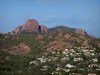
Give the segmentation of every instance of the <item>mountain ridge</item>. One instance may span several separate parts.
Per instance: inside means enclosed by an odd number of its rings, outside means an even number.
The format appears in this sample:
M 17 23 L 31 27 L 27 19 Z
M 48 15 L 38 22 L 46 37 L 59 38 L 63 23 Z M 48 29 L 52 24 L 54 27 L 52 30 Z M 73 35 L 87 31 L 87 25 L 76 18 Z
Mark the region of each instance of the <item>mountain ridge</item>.
M 7 34 L 9 36 L 2 36 L 6 38 L 16 39 L 20 39 L 22 35 L 23 36 L 25 33 L 28 37 L 30 35 L 35 36 L 35 37 L 39 42 L 43 42 L 41 43 L 45 46 L 41 49 L 50 50 L 50 48 L 55 50 L 59 49 L 68 48 L 72 48 L 76 46 L 90 46 L 90 47 L 94 45 L 94 44 L 100 46 L 100 41 L 98 40 L 99 39 L 89 34 L 84 30 L 80 28 L 79 29 L 67 27 L 68 26 L 56 26 L 52 28 L 48 28 L 45 26 L 40 25 L 37 20 L 33 19 L 30 19 L 26 21 L 26 22 L 23 26 L 19 26 L 13 30 L 14 31 Z M 56 46 L 53 46 L 54 45 Z

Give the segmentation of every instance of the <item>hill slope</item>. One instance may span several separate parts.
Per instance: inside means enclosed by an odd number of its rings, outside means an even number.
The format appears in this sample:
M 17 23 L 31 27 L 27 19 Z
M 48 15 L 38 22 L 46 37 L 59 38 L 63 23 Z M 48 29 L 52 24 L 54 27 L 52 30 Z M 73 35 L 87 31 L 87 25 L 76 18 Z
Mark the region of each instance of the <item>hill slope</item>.
M 99 65 L 100 61 L 100 39 L 89 35 L 87 32 L 81 29 L 76 29 L 63 26 L 59 26 L 52 28 L 48 29 L 48 34 L 22 34 L 21 32 L 21 34 L 17 36 L 9 34 L 0 34 L 0 74 L 3 75 L 43 75 L 56 75 L 57 72 L 57 75 L 58 75 L 61 73 L 62 75 L 67 74 L 77 75 L 80 74 L 85 75 L 90 74 L 90 73 L 99 75 L 100 73 L 99 69 L 100 67 Z

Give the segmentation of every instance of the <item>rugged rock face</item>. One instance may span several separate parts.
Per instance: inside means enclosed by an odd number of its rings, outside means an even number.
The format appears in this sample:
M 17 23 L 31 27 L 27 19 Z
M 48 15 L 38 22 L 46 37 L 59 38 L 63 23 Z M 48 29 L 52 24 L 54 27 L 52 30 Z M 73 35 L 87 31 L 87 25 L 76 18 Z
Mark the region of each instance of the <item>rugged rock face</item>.
M 74 32 L 82 36 L 88 36 L 88 34 L 84 31 L 86 30 L 82 30 L 81 28 L 78 29 Z
M 35 33 L 42 33 L 40 32 L 44 33 L 48 33 L 48 30 L 46 26 L 40 26 L 37 20 L 33 19 L 28 19 L 30 20 L 27 20 L 25 24 L 22 26 L 17 27 L 13 32 L 13 35 L 17 35 L 21 33 L 21 34 L 25 34 L 28 33 L 26 34 Z
M 41 26 L 41 31 L 45 33 L 48 33 L 48 30 L 46 26 Z
M 16 50 L 10 51 L 9 52 L 10 54 L 17 55 L 24 55 L 28 54 L 31 49 L 30 48 L 27 44 L 24 43 L 20 43 L 15 49 Z
M 72 45 L 71 44 L 67 42 L 58 41 L 55 41 L 51 42 L 47 45 L 44 47 L 43 46 L 43 50 L 50 51 L 58 51 L 68 48 L 72 48 Z
M 22 30 L 26 31 L 33 32 L 33 31 L 38 32 L 39 23 L 34 19 L 29 19 L 31 20 L 27 20 L 27 22 L 25 24 L 25 26 L 24 24 Z
M 93 38 L 93 36 L 89 34 L 84 30 L 83 31 L 80 27 L 79 29 L 75 30 L 75 33 L 79 34 L 81 37 L 82 38 L 83 36 L 83 38 L 88 36 L 89 37 Z
M 20 34 L 22 30 L 22 26 L 18 26 L 13 32 L 15 35 Z

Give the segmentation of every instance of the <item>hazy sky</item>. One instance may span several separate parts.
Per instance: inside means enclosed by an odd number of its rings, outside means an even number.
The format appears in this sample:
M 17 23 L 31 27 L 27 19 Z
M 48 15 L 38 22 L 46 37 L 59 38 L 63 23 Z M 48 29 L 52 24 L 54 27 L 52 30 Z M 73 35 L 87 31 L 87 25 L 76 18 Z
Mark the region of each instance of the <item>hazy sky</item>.
M 100 36 L 100 4 L 100 0 L 0 0 L 0 32 L 7 32 L 11 31 L 15 29 L 15 27 L 25 24 L 26 20 L 34 18 L 32 19 L 34 19 L 38 20 L 39 24 L 44 25 L 45 25 L 50 28 L 59 25 L 63 25 L 74 28 L 81 28 L 85 30 L 89 33 L 95 36 Z

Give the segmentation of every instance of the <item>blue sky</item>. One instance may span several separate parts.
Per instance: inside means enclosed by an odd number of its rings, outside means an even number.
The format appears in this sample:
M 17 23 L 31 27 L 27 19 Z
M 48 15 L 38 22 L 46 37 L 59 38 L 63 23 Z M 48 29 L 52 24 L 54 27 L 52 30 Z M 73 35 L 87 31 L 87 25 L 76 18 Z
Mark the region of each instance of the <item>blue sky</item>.
M 100 36 L 100 4 L 100 0 L 0 0 L 0 32 L 4 32 L 3 33 L 11 31 L 15 29 L 15 27 L 25 24 L 26 20 L 34 18 L 33 19 L 39 20 L 38 21 L 40 25 L 45 25 L 49 28 L 60 25 L 63 25 L 74 28 L 81 28 L 85 30 L 89 33 L 96 37 Z

